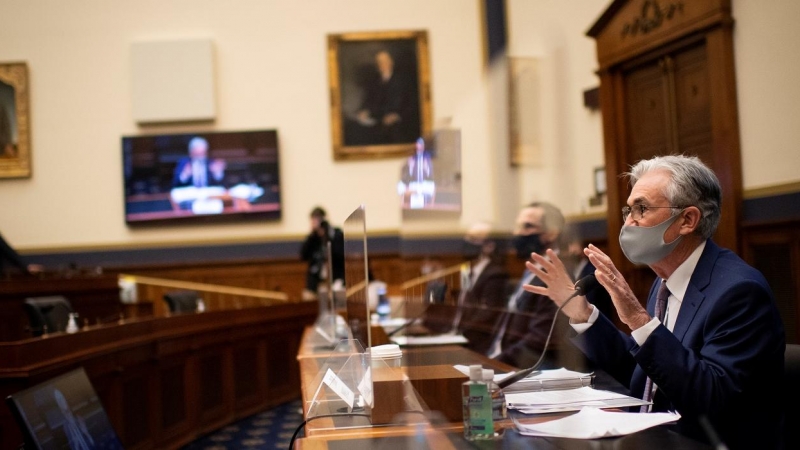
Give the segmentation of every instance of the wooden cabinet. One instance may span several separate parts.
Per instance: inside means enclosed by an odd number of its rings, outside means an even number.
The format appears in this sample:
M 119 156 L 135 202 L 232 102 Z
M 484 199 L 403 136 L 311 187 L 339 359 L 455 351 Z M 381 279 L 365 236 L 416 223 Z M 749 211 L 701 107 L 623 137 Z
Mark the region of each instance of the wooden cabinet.
M 714 239 L 722 246 L 738 251 L 740 247 L 740 222 L 742 198 L 742 181 L 732 35 L 733 20 L 729 0 L 618 0 L 613 2 L 587 33 L 596 40 L 599 69 L 608 195 L 609 253 L 643 302 L 654 277 L 650 270 L 636 267 L 627 261 L 619 246 L 617 236 L 622 225 L 621 207 L 625 205 L 630 189 L 625 179 L 618 177 L 638 161 L 659 155 L 682 154 L 697 156 L 712 168 L 719 178 L 723 191 L 722 218 Z

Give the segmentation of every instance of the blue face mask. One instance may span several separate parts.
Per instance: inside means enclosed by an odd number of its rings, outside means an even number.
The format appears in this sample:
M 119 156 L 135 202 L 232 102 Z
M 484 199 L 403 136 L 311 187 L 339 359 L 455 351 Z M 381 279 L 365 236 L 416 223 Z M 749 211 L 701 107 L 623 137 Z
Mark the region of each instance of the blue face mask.
M 634 264 L 643 264 L 650 265 L 659 261 L 671 253 L 683 238 L 682 234 L 671 243 L 666 243 L 663 238 L 665 231 L 681 216 L 678 214 L 673 217 L 671 217 L 659 224 L 651 227 L 647 227 L 627 225 L 622 226 L 619 237 L 619 242 L 625 256 Z

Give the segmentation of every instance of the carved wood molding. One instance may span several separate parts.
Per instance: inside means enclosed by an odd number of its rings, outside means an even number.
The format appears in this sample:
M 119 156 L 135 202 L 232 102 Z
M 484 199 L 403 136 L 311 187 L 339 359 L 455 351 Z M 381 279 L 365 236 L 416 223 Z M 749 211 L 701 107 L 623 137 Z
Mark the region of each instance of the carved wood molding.
M 627 36 L 635 36 L 640 32 L 646 34 L 660 27 L 666 21 L 670 20 L 678 13 L 683 13 L 683 2 L 679 1 L 671 3 L 663 7 L 659 4 L 658 0 L 645 0 L 642 6 L 640 16 L 634 19 L 632 22 L 624 24 L 621 34 L 623 38 Z

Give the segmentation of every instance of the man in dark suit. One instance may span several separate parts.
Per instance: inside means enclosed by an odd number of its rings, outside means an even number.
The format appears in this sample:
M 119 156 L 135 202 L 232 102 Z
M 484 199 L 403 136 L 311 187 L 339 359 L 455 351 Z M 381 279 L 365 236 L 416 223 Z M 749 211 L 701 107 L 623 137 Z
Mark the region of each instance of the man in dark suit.
M 522 286 L 526 284 L 541 284 L 533 272 L 525 270 L 516 288 L 507 300 L 507 310 L 497 329 L 494 333 L 493 341 L 488 351 L 488 356 L 520 368 L 526 368 L 535 364 L 541 358 L 558 307 L 544 296 L 525 291 Z M 560 210 L 552 204 L 544 202 L 537 202 L 528 205 L 520 211 L 515 223 L 513 245 L 518 258 L 528 260 L 532 254 L 540 254 L 549 249 L 560 253 L 561 242 L 560 237 L 565 225 L 565 220 Z M 551 350 L 558 345 L 559 337 L 563 333 L 556 328 L 547 354 L 553 354 Z M 543 361 L 545 367 L 551 367 L 553 358 L 549 357 Z
M 208 160 L 208 151 L 209 145 L 206 139 L 199 137 L 195 137 L 190 140 L 188 147 L 189 156 L 179 160 L 176 166 L 173 177 L 173 187 L 182 187 L 193 186 L 197 187 L 222 186 L 226 165 L 225 160 L 218 159 Z
M 421 134 L 416 94 L 412 81 L 395 67 L 395 58 L 386 50 L 381 50 L 375 53 L 375 66 L 364 86 L 364 99 L 361 106 L 353 118 L 346 132 L 345 141 L 347 145 L 367 145 L 411 143 Z
M 469 341 L 468 347 L 481 354 L 486 354 L 492 342 L 492 333 L 501 318 L 507 299 L 506 287 L 510 276 L 505 266 L 505 247 L 493 236 L 491 225 L 483 221 L 470 226 L 464 237 L 464 255 L 470 262 L 470 270 L 462 284 L 458 299 L 458 308 L 456 312 L 455 331 L 464 335 Z
M 584 252 L 596 268 L 597 279 L 610 294 L 620 320 L 632 330 L 630 336 L 616 328 L 612 322 L 582 297 L 577 297 L 562 309 L 577 334 L 573 340 L 585 354 L 618 380 L 628 386 L 633 396 L 653 399 L 652 411 L 674 410 L 681 414 L 677 427 L 679 432 L 700 440 L 708 440 L 704 418 L 730 448 L 781 448 L 780 438 L 783 434 L 783 409 L 772 406 L 782 394 L 785 342 L 784 329 L 770 288 L 763 276 L 730 251 L 719 247 L 711 240 L 720 218 L 721 188 L 716 175 L 696 157 L 664 156 L 642 161 L 633 166 L 628 176 L 632 187 L 623 215 L 625 220 L 619 238 L 622 249 L 628 259 L 637 264 L 646 264 L 658 275 L 644 308 L 609 257 L 591 244 Z M 533 254 L 533 263 L 525 264 L 546 286 L 525 286 L 529 292 L 550 297 L 555 304 L 562 304 L 572 292 L 566 270 L 556 254 L 549 251 L 543 256 Z
M 327 219 L 325 210 L 318 206 L 313 208 L 309 216 L 311 226 L 311 230 L 304 241 L 300 251 L 300 258 L 308 263 L 306 274 L 306 286 L 302 294 L 304 299 L 312 299 L 317 295 L 320 283 L 329 280 L 333 283 L 338 281 L 343 285 L 345 276 L 344 247 L 344 233 L 339 227 L 331 226 Z M 332 267 L 328 268 L 328 243 L 331 243 L 331 261 Z

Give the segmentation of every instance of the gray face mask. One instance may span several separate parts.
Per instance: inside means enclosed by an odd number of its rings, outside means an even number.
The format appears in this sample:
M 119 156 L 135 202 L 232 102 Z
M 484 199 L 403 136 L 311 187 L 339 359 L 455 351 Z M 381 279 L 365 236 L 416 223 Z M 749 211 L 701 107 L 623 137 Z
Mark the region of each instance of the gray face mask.
M 620 232 L 619 239 L 620 245 L 626 257 L 634 264 L 644 264 L 649 265 L 659 261 L 671 253 L 675 247 L 679 244 L 683 237 L 682 234 L 671 243 L 665 243 L 663 237 L 665 231 L 681 216 L 678 214 L 669 218 L 657 225 L 650 227 L 623 225 Z

